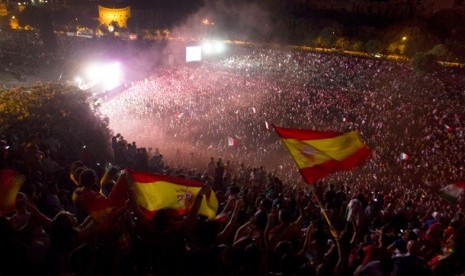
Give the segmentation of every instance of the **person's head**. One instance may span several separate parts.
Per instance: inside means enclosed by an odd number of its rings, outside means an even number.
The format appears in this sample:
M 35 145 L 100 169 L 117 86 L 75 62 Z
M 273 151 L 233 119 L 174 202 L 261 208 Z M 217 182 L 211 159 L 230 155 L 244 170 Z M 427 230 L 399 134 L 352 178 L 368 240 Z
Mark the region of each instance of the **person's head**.
M 27 199 L 25 194 L 21 192 L 19 192 L 16 197 L 16 209 L 24 209 L 26 207 Z
M 84 164 L 80 161 L 77 161 L 73 163 L 70 168 L 70 177 L 74 184 L 79 185 L 79 176 L 82 171 L 86 168 Z
M 79 175 L 79 185 L 84 187 L 92 189 L 97 182 L 97 176 L 94 170 L 90 169 L 84 169 Z
M 55 216 L 52 222 L 52 228 L 55 228 L 61 232 L 66 232 L 67 229 L 70 229 L 76 227 L 78 222 L 76 216 L 73 214 L 69 212 L 65 211 L 61 211 L 56 215 Z
M 71 164 L 70 169 L 70 170 L 72 173 L 78 168 L 80 168 L 85 167 L 84 163 L 82 161 L 78 160 L 76 161 L 75 161 Z
M 109 172 L 109 176 L 112 178 L 117 178 L 118 174 L 118 168 L 114 167 L 111 167 Z
M 263 198 L 259 203 L 258 209 L 259 208 L 261 210 L 265 212 L 269 212 L 271 210 L 272 206 L 272 201 L 266 198 Z
M 177 213 L 178 212 L 174 209 L 164 208 L 166 209 L 161 209 L 156 212 L 152 219 L 152 223 L 158 232 L 159 231 L 163 231 L 167 229 L 169 227 L 176 217 Z
M 407 243 L 407 250 L 409 254 L 413 255 L 417 254 L 418 250 L 418 246 L 416 241 L 412 240 L 409 240 Z
M 77 218 L 72 214 L 66 211 L 61 211 L 56 215 L 52 221 L 50 231 L 50 237 L 52 244 L 55 248 L 67 249 L 68 250 L 72 249 L 75 245 L 75 240 L 77 237 L 77 231 L 75 227 L 77 226 Z
M 379 247 L 387 247 L 389 245 L 390 241 L 389 236 L 387 234 L 383 233 L 381 233 L 379 237 L 378 242 Z
M 268 217 L 266 212 L 264 212 L 260 211 L 262 212 L 258 212 L 253 216 L 253 220 L 252 221 L 258 231 L 264 231 L 267 225 L 268 221 Z

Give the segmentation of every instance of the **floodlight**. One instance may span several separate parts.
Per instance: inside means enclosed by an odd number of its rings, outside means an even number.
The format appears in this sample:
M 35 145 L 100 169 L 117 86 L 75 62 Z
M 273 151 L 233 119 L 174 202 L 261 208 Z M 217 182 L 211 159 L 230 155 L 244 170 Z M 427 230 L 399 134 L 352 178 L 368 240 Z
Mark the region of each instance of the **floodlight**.
M 221 41 L 214 41 L 213 45 L 214 51 L 214 53 L 219 54 L 225 51 L 225 43 Z
M 204 41 L 202 44 L 202 49 L 204 53 L 208 55 L 209 54 L 215 53 L 214 52 L 214 47 L 211 41 Z

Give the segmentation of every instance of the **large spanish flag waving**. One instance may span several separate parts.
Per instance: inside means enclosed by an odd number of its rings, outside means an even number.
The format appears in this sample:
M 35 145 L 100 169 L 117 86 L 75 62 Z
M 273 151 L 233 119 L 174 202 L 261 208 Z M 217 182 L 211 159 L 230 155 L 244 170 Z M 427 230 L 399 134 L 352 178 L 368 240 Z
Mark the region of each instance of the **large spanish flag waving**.
M 189 210 L 194 201 L 197 194 L 204 184 L 200 182 L 185 179 L 166 176 L 156 174 L 128 171 L 128 176 L 132 179 L 134 192 L 137 203 L 148 220 L 152 219 L 157 210 L 169 208 L 176 210 L 178 215 L 186 214 Z M 218 207 L 218 202 L 215 194 L 212 190 L 210 193 L 204 196 L 198 213 L 205 216 L 210 219 L 214 219 L 216 215 Z
M 345 133 L 334 132 L 330 131 L 319 131 L 295 129 L 284 128 L 273 126 L 293 158 L 299 169 L 304 179 L 308 184 L 312 184 L 317 180 L 337 171 L 349 170 L 359 165 L 369 158 L 371 154 L 370 149 L 363 144 L 357 132 L 353 131 Z
M 6 169 L 0 169 L 0 215 L 7 213 L 11 211 L 15 208 L 16 197 L 21 187 L 25 180 L 25 177 L 14 170 L 4 168 Z

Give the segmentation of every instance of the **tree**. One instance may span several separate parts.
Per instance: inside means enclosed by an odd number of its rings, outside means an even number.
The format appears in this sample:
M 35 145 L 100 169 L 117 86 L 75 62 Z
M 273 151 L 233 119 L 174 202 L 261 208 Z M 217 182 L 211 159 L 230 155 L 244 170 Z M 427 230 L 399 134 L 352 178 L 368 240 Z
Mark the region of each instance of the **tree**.
M 446 46 L 443 44 L 436 44 L 429 52 L 428 50 L 428 54 L 430 54 L 438 58 L 442 59 L 446 59 L 450 58 L 450 53 Z
M 9 23 L 9 17 L 5 16 L 0 16 L 0 29 L 4 29 L 2 30 L 8 29 L 10 28 Z
M 91 8 L 87 9 L 86 9 L 81 12 L 78 17 L 78 23 L 79 27 L 82 27 L 94 30 L 98 27 L 99 23 L 97 19 L 95 18 L 95 14 L 97 14 L 97 12 L 93 9 L 89 9 Z
M 52 23 L 50 12 L 46 8 L 30 5 L 29 5 L 17 16 L 21 26 L 29 25 L 35 28 L 39 29 L 40 37 L 43 43 L 45 48 L 49 51 L 55 51 L 57 48 L 57 42 Z
M 110 23 L 110 27 L 111 26 L 113 27 L 113 31 L 115 32 L 119 32 L 121 31 L 121 27 L 120 27 L 118 22 L 117 21 L 113 21 Z
M 108 122 L 103 120 L 93 111 L 94 105 L 89 103 L 89 94 L 74 87 L 55 84 L 41 84 L 30 87 L 23 87 L 0 91 L 0 126 L 13 126 L 16 132 L 25 134 L 34 133 L 45 133 L 59 139 L 64 157 L 69 162 L 79 157 L 82 147 L 86 146 L 94 160 L 106 159 L 111 157 L 111 148 L 110 144 L 111 132 L 108 127 Z
M 320 40 L 323 47 L 331 47 L 334 45 L 338 38 L 339 32 L 337 28 L 333 27 L 325 27 L 320 33 Z
M 360 51 L 362 50 L 362 46 L 363 46 L 362 42 L 358 40 L 355 40 L 354 42 L 353 40 L 349 46 L 349 49 L 355 51 Z
M 342 37 L 341 37 L 339 38 L 338 38 L 334 45 L 336 48 L 344 50 L 349 48 L 350 45 L 348 40 Z
M 130 32 L 139 33 L 141 30 L 143 26 L 141 20 L 134 16 L 129 18 L 128 19 L 126 23 L 127 27 Z
M 405 37 L 406 39 L 405 44 L 406 42 L 404 53 L 408 56 L 412 57 L 418 53 L 426 52 L 439 42 L 438 38 L 434 36 L 428 32 L 422 29 L 418 28 L 411 28 L 410 30 L 405 32 L 406 33 Z
M 77 18 L 73 15 L 69 9 L 61 8 L 62 9 L 53 10 L 51 15 L 53 20 L 53 24 L 55 29 L 64 29 L 67 31 L 74 31 L 76 30 Z
M 421 75 L 425 74 L 430 73 L 438 69 L 439 65 L 437 62 L 436 58 L 434 55 L 427 53 L 419 53 L 415 54 L 411 61 L 411 65 L 412 67 L 415 71 L 416 72 Z
M 371 54 L 375 54 L 380 53 L 383 49 L 382 43 L 379 40 L 375 39 L 371 39 L 364 44 L 363 49 L 369 53 Z
M 447 48 L 451 53 L 455 60 L 461 62 L 465 62 L 465 43 L 459 43 L 458 41 L 454 40 L 448 40 L 446 46 L 447 44 Z

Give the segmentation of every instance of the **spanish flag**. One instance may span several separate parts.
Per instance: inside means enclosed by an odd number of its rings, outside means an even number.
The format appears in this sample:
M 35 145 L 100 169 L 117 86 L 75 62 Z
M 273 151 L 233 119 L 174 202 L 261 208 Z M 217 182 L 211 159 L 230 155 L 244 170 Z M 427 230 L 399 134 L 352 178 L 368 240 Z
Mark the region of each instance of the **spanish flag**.
M 95 220 L 100 222 L 106 220 L 106 219 L 115 217 L 125 206 L 126 202 L 128 199 L 128 186 L 125 176 L 120 176 L 108 197 L 95 190 L 83 187 L 79 187 L 73 192 L 72 199 L 75 204 L 81 208 Z
M 459 199 L 461 195 L 465 190 L 465 181 L 461 181 L 459 182 L 453 183 L 448 185 L 444 187 L 438 191 L 438 195 L 449 202 L 449 203 L 456 204 Z
M 132 180 L 135 197 L 138 205 L 141 209 L 147 219 L 152 219 L 157 210 L 164 209 L 171 209 L 176 210 L 178 215 L 182 215 L 188 213 L 194 201 L 197 194 L 204 184 L 200 182 L 185 179 L 166 176 L 156 174 L 128 171 L 129 176 Z M 203 198 L 199 211 L 200 214 L 210 219 L 214 219 L 216 215 L 218 207 L 218 202 L 215 193 L 212 191 Z
M 308 184 L 312 184 L 317 180 L 337 171 L 349 170 L 361 164 L 370 157 L 371 153 L 370 149 L 363 144 L 357 132 L 353 131 L 345 133 L 334 132 L 330 131 L 319 131 L 284 128 L 273 126 L 293 158 L 299 169 L 304 179 Z
M 0 169 L 0 215 L 5 214 L 14 210 L 16 201 L 16 197 L 21 187 L 25 180 L 25 177 L 14 170 L 4 168 L 6 169 Z
M 124 204 L 124 202 L 115 202 L 109 198 L 105 198 L 103 195 L 96 191 L 82 187 L 78 187 L 74 192 L 72 196 L 73 202 L 80 207 L 89 215 L 95 220 L 100 222 L 106 220 L 111 213 L 116 209 Z M 120 203 L 120 205 L 117 204 Z

